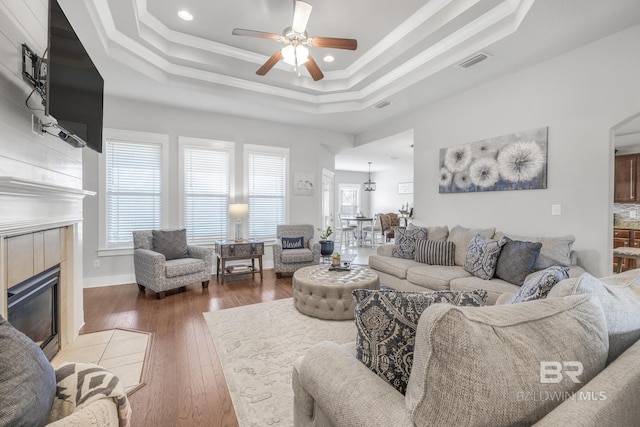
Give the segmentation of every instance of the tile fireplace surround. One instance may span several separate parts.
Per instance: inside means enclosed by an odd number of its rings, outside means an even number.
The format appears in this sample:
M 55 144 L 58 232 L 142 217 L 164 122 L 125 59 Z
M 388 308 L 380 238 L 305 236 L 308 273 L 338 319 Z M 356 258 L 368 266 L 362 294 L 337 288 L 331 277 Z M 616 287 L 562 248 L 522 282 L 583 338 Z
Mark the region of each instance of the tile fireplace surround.
M 60 316 L 59 330 L 61 348 L 75 340 L 84 321 L 82 294 L 82 199 L 86 196 L 94 196 L 94 192 L 0 175 L 0 314 L 7 318 L 7 289 L 15 283 L 10 283 L 14 277 L 23 277 L 24 273 L 25 265 L 21 262 L 9 262 L 9 244 L 17 241 L 26 242 L 29 251 L 29 242 L 33 242 L 31 249 L 34 255 L 33 262 L 37 273 L 37 265 L 45 263 L 38 258 L 42 256 L 47 257 L 45 239 L 40 237 L 59 229 L 60 259 L 61 270 L 59 286 Z

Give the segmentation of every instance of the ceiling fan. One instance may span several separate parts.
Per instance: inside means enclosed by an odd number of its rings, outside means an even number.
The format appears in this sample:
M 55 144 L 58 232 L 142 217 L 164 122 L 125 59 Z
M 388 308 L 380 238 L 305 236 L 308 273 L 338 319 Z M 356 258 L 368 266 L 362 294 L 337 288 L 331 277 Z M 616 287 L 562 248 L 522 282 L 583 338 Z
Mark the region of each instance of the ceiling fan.
M 318 65 L 310 54 L 307 46 L 314 47 L 356 50 L 358 41 L 354 39 L 323 37 L 309 37 L 306 31 L 306 26 L 312 9 L 311 5 L 303 1 L 295 1 L 293 23 L 291 27 L 285 28 L 281 35 L 258 31 L 235 28 L 231 34 L 236 35 L 270 39 L 284 44 L 283 48 L 277 51 L 255 72 L 262 76 L 268 72 L 282 59 L 285 63 L 293 65 L 296 73 L 300 78 L 300 66 L 304 65 L 315 82 L 321 80 L 324 76 Z

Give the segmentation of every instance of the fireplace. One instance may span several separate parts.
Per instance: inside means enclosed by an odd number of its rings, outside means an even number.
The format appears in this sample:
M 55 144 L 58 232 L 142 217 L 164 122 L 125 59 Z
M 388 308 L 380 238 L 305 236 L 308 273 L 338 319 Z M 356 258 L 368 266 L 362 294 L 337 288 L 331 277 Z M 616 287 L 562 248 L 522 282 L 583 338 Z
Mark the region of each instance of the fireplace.
M 59 328 L 59 298 L 60 266 L 57 265 L 8 289 L 8 319 L 11 324 L 30 338 L 41 347 L 48 359 L 52 360 L 60 349 Z

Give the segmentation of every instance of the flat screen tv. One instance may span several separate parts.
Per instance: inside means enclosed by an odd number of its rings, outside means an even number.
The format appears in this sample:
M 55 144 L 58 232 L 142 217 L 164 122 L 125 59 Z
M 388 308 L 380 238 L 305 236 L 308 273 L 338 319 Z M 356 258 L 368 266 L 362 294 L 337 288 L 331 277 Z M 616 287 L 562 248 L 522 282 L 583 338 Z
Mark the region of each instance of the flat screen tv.
M 72 145 L 79 147 L 87 146 L 101 154 L 102 151 L 103 111 L 103 96 L 104 82 L 100 74 L 81 43 L 57 1 L 50 0 L 49 9 L 48 67 L 45 107 L 45 113 L 57 120 L 60 131 L 59 136 Z

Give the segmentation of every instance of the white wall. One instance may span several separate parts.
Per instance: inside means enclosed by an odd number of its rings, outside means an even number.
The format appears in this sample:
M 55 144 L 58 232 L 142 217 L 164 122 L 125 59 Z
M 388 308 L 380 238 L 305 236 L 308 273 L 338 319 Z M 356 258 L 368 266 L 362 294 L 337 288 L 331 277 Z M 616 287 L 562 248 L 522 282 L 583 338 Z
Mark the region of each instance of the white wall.
M 401 167 L 383 171 L 372 173 L 372 180 L 376 182 L 376 191 L 372 194 L 371 205 L 372 213 L 388 213 L 393 212 L 398 213 L 402 205 L 407 204 L 413 205 L 414 194 L 398 194 L 398 183 L 413 182 L 413 168 L 411 167 Z
M 236 177 L 236 200 L 240 201 L 243 194 L 243 144 L 255 144 L 290 148 L 289 207 L 289 224 L 309 223 L 318 228 L 321 224 L 321 168 L 333 170 L 334 156 L 322 143 L 348 145 L 353 145 L 353 138 L 347 135 L 211 113 L 177 108 L 107 96 L 105 100 L 104 127 L 111 128 L 168 134 L 170 143 L 169 192 L 170 201 L 178 200 L 178 152 L 177 141 L 179 136 L 185 136 L 217 140 L 231 141 L 235 143 Z M 85 287 L 134 282 L 132 255 L 99 257 L 98 197 L 85 201 L 84 255 L 85 275 Z M 84 177 L 86 190 L 101 191 L 98 185 L 99 154 L 85 149 L 84 153 L 85 171 Z M 314 196 L 293 196 L 292 189 L 293 175 L 297 172 L 315 173 L 316 191 Z M 179 207 L 177 203 L 171 203 L 168 227 L 178 227 Z M 265 264 L 272 267 L 272 253 L 270 247 L 266 249 Z M 93 268 L 93 259 L 100 259 L 100 268 Z
M 406 117 L 379 125 L 356 137 L 358 144 L 413 128 L 415 139 L 415 191 L 414 200 L 417 223 L 434 225 L 495 226 L 500 230 L 527 235 L 554 235 L 571 234 L 576 236 L 574 247 L 583 266 L 596 275 L 610 274 L 612 267 L 612 189 L 613 148 L 611 140 L 611 128 L 640 111 L 640 56 L 637 49 L 640 44 L 640 25 L 524 70 L 418 110 Z M 548 163 L 548 189 L 540 190 L 453 194 L 438 194 L 438 155 L 441 148 L 534 128 L 540 126 L 549 126 Z M 562 204 L 562 216 L 551 216 L 551 204 Z
M 33 88 L 22 78 L 22 61 L 21 44 L 26 43 L 37 55 L 43 55 L 47 45 L 48 0 L 0 0 L 0 176 L 21 178 L 65 187 L 82 188 L 82 153 L 56 137 L 35 135 L 31 130 L 31 119 L 32 113 L 49 122 L 42 111 L 33 111 L 25 106 L 25 101 Z M 0 199 L 0 230 L 18 229 L 22 227 L 36 227 L 58 221 L 82 218 L 82 202 L 78 200 L 67 200 L 52 198 L 12 196 L 1 194 Z M 74 255 L 79 259 L 70 261 L 73 271 L 68 273 L 74 277 L 70 283 L 79 283 L 82 276 L 81 253 L 81 239 L 75 243 Z M 82 323 L 82 291 L 80 287 L 74 290 L 76 333 Z M 42 108 L 40 95 L 35 94 L 28 102 L 32 108 Z M 2 270 L 0 277 L 5 276 Z

